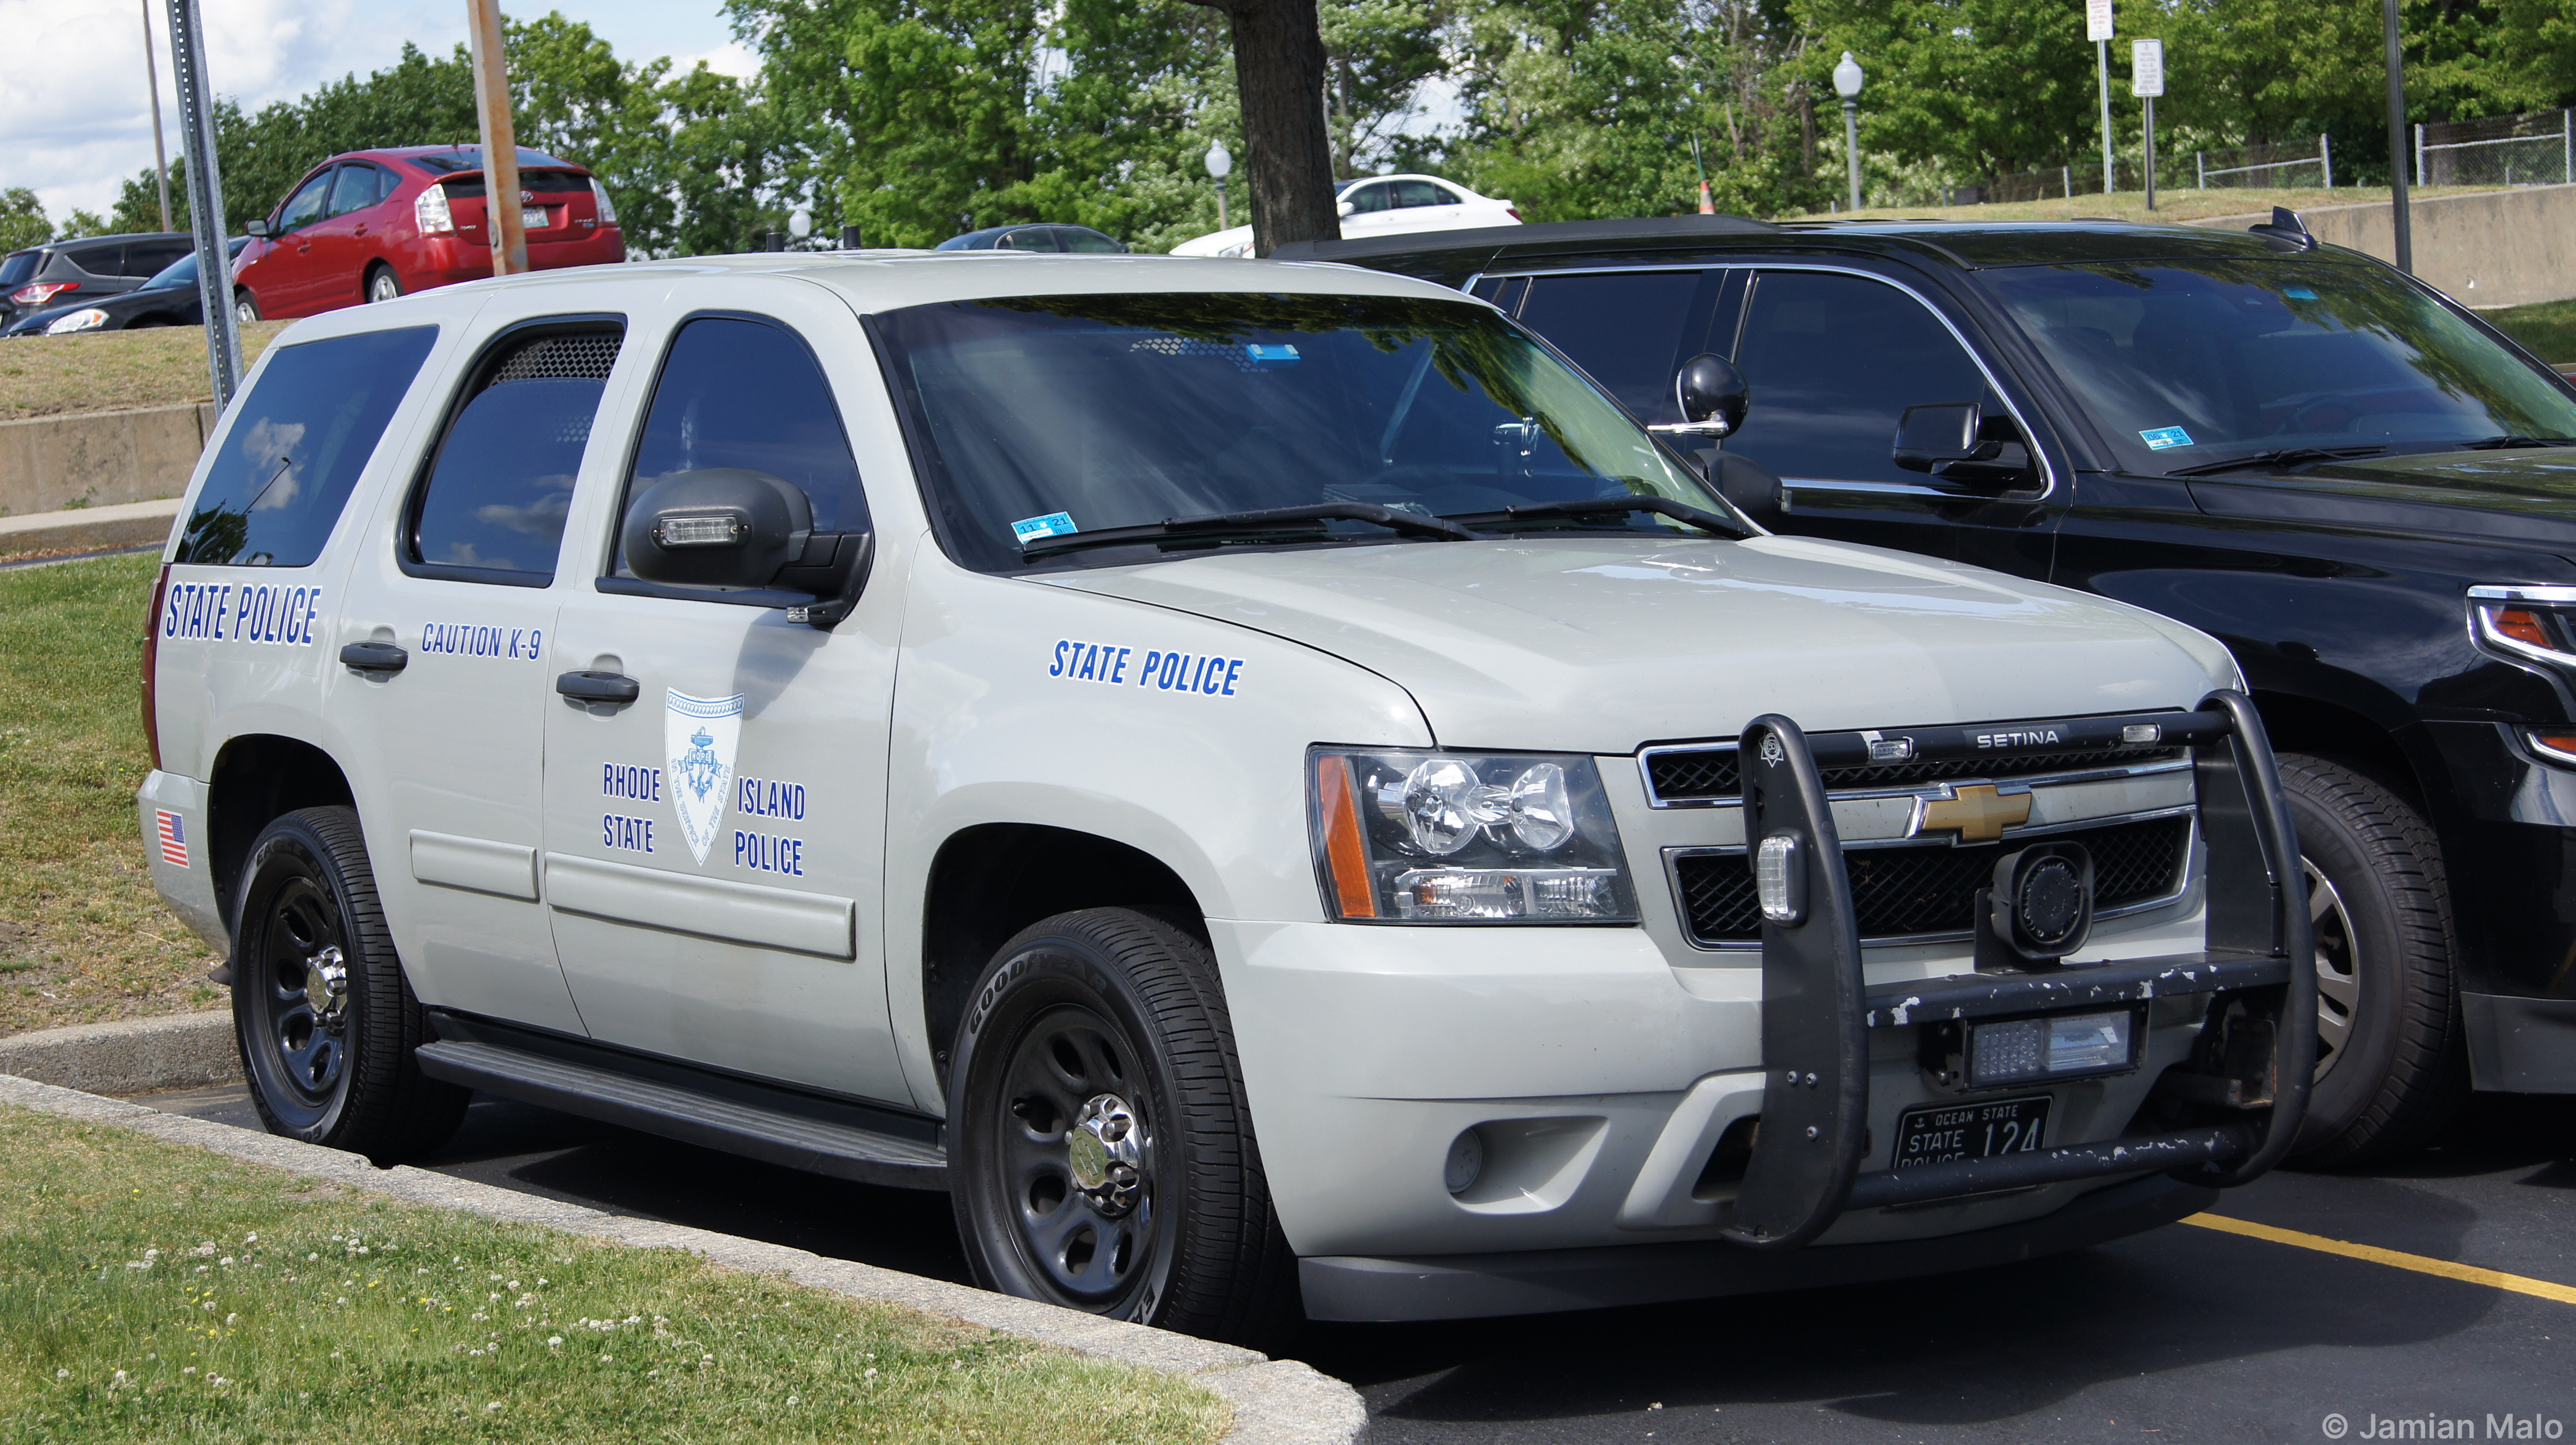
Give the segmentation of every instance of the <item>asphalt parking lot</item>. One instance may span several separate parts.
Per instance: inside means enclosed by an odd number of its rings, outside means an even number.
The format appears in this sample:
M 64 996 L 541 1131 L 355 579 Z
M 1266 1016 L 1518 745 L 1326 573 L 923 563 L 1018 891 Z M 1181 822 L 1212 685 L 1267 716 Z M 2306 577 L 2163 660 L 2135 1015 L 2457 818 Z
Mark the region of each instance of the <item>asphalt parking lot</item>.
M 2276 1174 L 2226 1198 L 2221 1215 L 2273 1231 L 2271 1238 L 2187 1223 L 2102 1247 L 1977 1274 L 1672 1306 L 1442 1325 L 1314 1327 L 1298 1354 L 1361 1389 L 1373 1414 L 1372 1442 L 2279 1441 L 2476 1438 L 2562 1439 L 2576 1408 L 2576 1101 L 2480 1096 L 2443 1146 L 2363 1174 Z M 425 1167 L 597 1208 L 711 1228 L 941 1278 L 963 1279 L 946 1198 L 807 1176 L 516 1103 L 479 1096 L 457 1138 Z M 145 1097 L 171 1111 L 259 1127 L 238 1087 Z

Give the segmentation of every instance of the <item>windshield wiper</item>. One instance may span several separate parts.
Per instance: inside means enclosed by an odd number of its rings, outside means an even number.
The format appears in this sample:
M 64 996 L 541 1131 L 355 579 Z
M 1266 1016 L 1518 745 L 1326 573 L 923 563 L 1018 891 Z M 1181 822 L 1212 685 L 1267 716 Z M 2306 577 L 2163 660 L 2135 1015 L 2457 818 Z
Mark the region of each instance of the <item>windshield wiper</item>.
M 1021 548 L 1025 560 L 1071 551 L 1120 545 L 1211 546 L 1229 542 L 1298 542 L 1328 538 L 1324 523 L 1336 520 L 1368 522 L 1400 533 L 1451 540 L 1477 540 L 1476 534 L 1454 521 L 1361 502 L 1334 502 L 1168 519 L 1156 523 L 1069 533 L 1031 540 Z
M 2537 437 L 2515 434 L 2507 434 L 2458 444 L 2456 449 L 2469 450 L 2492 450 L 2555 447 L 2576 445 L 2576 438 L 2556 437 Z
M 1710 532 L 1741 538 L 1755 534 L 1736 520 L 1665 497 L 1650 495 L 1571 499 L 1555 502 L 1516 504 L 1497 511 L 1445 515 L 1448 520 L 1466 527 L 1499 528 L 1523 522 L 1566 520 L 1647 512 L 1674 519 Z
M 2183 477 L 2211 475 L 2260 467 L 2288 467 L 2342 459 L 2379 455 L 2388 451 L 2384 445 L 2368 444 L 2362 445 L 2324 448 L 2312 447 L 2295 447 L 2262 452 L 2236 458 L 2171 469 L 2165 475 Z

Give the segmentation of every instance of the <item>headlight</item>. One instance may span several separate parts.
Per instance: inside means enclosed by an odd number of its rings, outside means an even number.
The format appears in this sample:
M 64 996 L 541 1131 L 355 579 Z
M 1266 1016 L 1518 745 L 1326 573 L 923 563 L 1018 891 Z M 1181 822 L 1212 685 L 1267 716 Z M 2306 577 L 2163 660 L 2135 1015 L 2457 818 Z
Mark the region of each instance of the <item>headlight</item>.
M 595 201 L 597 222 L 603 226 L 617 226 L 618 218 L 612 202 L 603 184 L 594 175 L 589 182 Z
M 451 233 L 455 230 L 449 199 L 442 184 L 434 184 L 419 192 L 415 200 L 415 219 L 417 232 L 423 235 Z
M 105 325 L 109 319 L 108 314 L 102 308 L 90 307 L 65 315 L 49 323 L 45 329 L 46 335 L 61 335 L 96 329 Z
M 1576 755 L 1520 755 L 1315 749 L 1310 755 L 1310 811 L 1327 911 L 1343 921 L 1519 923 L 1636 921 L 1637 914 L 1618 834 L 1593 758 Z

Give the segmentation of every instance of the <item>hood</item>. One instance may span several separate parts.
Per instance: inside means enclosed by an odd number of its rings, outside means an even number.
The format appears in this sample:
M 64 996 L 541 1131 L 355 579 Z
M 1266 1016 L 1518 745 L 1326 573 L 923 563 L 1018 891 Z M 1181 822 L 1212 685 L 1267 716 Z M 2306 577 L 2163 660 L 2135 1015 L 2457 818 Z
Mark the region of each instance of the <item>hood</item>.
M 1442 746 L 1621 754 L 1650 741 L 1735 736 L 1755 716 L 1775 711 L 1812 730 L 1994 721 L 2191 706 L 2236 675 L 2217 641 L 2136 608 L 1935 559 L 1803 538 L 1767 537 L 1741 542 L 1553 537 L 1544 540 L 1380 545 L 1227 555 L 1046 576 L 1050 584 L 1190 612 L 1314 647 L 1377 673 L 1410 691 Z
M 2286 522 L 2501 541 L 2576 555 L 2576 448 L 2551 447 L 2492 452 L 2451 452 L 2348 460 L 2315 467 L 2294 477 L 2195 478 L 2190 481 L 2191 494 L 2202 510 L 2215 515 L 2255 517 Z

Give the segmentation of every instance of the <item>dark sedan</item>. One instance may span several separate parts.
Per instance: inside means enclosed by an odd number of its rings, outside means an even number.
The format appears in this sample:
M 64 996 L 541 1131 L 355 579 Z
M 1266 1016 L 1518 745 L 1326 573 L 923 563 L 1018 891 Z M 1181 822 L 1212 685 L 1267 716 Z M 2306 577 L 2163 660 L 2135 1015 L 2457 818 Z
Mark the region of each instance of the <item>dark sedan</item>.
M 166 326 L 198 326 L 204 324 L 197 255 L 192 251 L 152 275 L 136 289 L 116 295 L 24 313 L 0 332 L 0 337 L 12 338 Z M 237 257 L 249 238 L 239 236 L 228 241 L 228 254 Z

